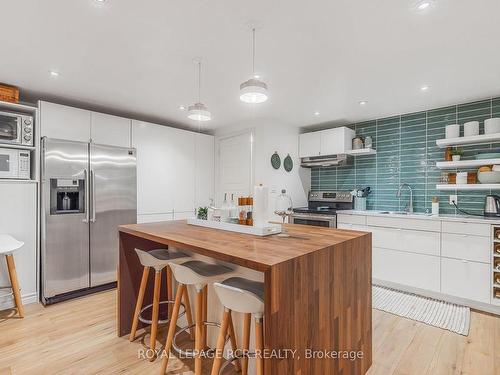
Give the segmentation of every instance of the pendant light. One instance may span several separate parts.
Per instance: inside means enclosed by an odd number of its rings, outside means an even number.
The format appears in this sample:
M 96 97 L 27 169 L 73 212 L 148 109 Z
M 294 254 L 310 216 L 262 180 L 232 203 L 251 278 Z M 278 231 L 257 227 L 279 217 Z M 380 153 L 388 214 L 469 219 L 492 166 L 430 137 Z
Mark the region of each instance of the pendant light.
M 258 79 L 258 77 L 255 73 L 255 28 L 252 29 L 253 37 L 253 42 L 252 65 L 252 78 L 244 82 L 240 86 L 240 100 L 246 103 L 256 104 L 265 102 L 268 98 L 268 88 L 266 83 Z
M 211 114 L 207 107 L 201 102 L 201 59 L 196 63 L 198 63 L 198 102 L 188 107 L 188 118 L 194 120 L 203 122 L 211 120 Z

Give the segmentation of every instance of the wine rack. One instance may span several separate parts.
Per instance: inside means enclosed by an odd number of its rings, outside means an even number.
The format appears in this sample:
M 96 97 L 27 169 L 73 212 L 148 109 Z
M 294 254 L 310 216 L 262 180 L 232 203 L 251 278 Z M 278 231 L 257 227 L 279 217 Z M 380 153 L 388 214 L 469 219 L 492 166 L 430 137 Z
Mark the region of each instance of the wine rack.
M 493 226 L 492 235 L 493 236 L 492 247 L 492 303 L 500 306 L 500 226 Z

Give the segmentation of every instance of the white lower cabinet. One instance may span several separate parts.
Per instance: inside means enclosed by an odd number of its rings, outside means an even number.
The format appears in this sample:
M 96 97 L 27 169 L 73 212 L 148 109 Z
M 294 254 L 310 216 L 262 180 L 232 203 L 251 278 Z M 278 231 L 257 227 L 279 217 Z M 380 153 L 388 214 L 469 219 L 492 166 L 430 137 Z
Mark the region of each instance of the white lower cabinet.
M 441 258 L 441 292 L 450 295 L 485 303 L 490 303 L 490 265 L 488 264 L 473 262 L 464 260 Z
M 490 245 L 490 239 L 486 237 L 475 236 L 466 234 L 458 234 L 442 233 L 442 245 L 441 256 L 446 257 L 453 258 L 485 263 L 490 263 L 491 256 Z
M 372 232 L 372 239 L 374 247 L 396 250 L 439 256 L 440 248 L 440 238 L 441 234 L 437 232 L 416 231 L 397 228 L 367 227 L 368 231 Z
M 440 257 L 421 254 L 409 253 L 395 250 L 383 249 L 374 247 L 372 252 L 373 264 L 373 278 L 409 286 L 416 288 L 425 289 L 436 292 L 440 292 Z
M 173 220 L 173 213 L 162 213 L 160 214 L 138 214 L 137 217 L 137 224 L 148 223 L 164 221 L 168 221 Z

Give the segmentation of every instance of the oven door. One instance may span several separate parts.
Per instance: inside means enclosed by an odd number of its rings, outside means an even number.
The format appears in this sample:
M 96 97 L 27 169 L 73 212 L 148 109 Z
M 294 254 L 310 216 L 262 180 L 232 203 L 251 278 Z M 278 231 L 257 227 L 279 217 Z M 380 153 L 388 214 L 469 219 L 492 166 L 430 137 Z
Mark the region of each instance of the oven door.
M 293 214 L 291 219 L 293 224 L 297 224 L 317 226 L 323 227 L 336 228 L 336 216 L 327 215 L 307 214 L 301 213 L 299 214 Z
M 0 112 L 0 143 L 17 144 L 22 144 L 22 117 L 18 115 L 12 113 L 4 112 Z
M 0 149 L 0 178 L 18 178 L 19 158 L 19 151 L 12 149 L 13 150 L 7 149 Z

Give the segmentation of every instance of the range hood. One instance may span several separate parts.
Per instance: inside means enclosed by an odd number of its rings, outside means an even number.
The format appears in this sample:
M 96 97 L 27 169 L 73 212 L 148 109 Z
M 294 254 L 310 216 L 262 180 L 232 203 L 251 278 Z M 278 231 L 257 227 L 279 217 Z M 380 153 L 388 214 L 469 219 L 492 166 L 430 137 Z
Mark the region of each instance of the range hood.
M 348 157 L 346 154 L 339 154 L 337 155 L 318 156 L 312 157 L 305 157 L 301 158 L 301 166 L 306 168 L 323 167 L 333 167 L 340 166 L 346 164 Z

